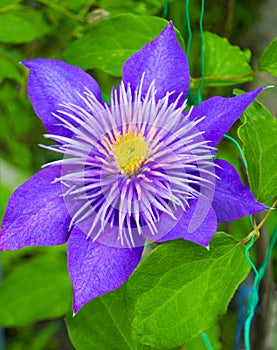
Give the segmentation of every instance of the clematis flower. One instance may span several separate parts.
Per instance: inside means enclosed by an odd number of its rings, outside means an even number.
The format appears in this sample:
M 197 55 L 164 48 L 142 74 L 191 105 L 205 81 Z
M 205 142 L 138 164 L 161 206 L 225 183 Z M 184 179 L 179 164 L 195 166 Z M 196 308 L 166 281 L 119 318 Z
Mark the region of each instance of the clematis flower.
M 22 62 L 29 70 L 28 93 L 34 109 L 48 131 L 45 137 L 54 140 L 56 145 L 44 147 L 64 155 L 63 159 L 48 164 L 14 192 L 9 201 L 4 218 L 0 238 L 0 250 L 15 250 L 25 246 L 68 244 L 67 248 L 69 273 L 73 284 L 74 296 L 73 309 L 75 313 L 87 302 L 122 285 L 139 263 L 146 238 L 160 242 L 182 238 L 207 247 L 216 230 L 218 221 L 231 221 L 266 209 L 264 205 L 256 201 L 252 193 L 241 181 L 235 169 L 226 161 L 214 159 L 218 142 L 263 88 L 232 98 L 213 97 L 188 110 L 186 101 L 189 85 L 189 74 L 187 58 L 178 43 L 171 22 L 165 28 L 160 35 L 128 59 L 123 66 L 123 77 L 119 87 L 111 91 L 111 101 L 109 105 L 103 102 L 98 84 L 92 77 L 80 69 L 60 61 L 48 59 L 38 59 Z

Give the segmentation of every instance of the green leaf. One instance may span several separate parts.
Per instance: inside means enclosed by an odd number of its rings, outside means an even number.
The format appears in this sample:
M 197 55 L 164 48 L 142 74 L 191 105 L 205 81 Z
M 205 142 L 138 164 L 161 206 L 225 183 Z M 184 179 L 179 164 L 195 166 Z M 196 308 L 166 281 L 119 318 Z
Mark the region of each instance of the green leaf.
M 264 51 L 261 56 L 258 63 L 258 70 L 263 71 L 269 72 L 271 74 L 275 76 L 277 76 L 277 38 L 275 38 L 268 46 Z
M 0 227 L 1 225 L 2 218 L 4 214 L 5 208 L 8 202 L 8 200 L 14 190 L 31 176 L 31 174 L 29 174 L 25 173 L 23 169 L 20 169 L 16 167 L 14 167 L 10 164 L 0 157 L 0 169 L 1 173 L 0 190 L 1 195 L 0 216 Z M 1 141 L 1 133 L 0 135 L 0 143 Z
M 49 31 L 51 27 L 47 24 L 43 17 L 42 13 L 31 9 L 27 7 L 23 10 L 19 11 L 13 11 L 6 13 L 0 15 L 0 42 L 9 43 L 15 43 L 15 44 L 31 42 L 35 39 L 40 37 L 45 34 Z
M 231 45 L 226 38 L 222 38 L 215 34 L 209 32 L 205 32 L 205 86 L 225 86 L 239 84 L 254 79 L 251 75 L 252 70 L 249 64 L 250 58 L 250 50 L 243 51 L 237 46 Z
M 19 82 L 22 80 L 22 75 L 19 69 L 19 63 L 17 63 L 0 49 L 0 84 L 5 78 L 9 78 L 15 80 Z
M 32 109 L 31 104 L 25 96 L 20 94 L 18 90 L 11 84 L 8 81 L 2 84 L 0 91 L 0 157 L 6 159 L 8 162 L 26 170 L 31 173 L 38 169 L 42 164 L 47 162 L 47 153 L 36 145 L 40 143 L 45 143 L 42 136 L 45 130 L 40 120 L 35 115 Z
M 243 152 L 248 166 L 247 171 L 250 187 L 252 191 L 258 200 L 263 202 L 275 200 L 277 193 L 277 175 L 276 171 L 277 157 L 277 123 L 275 118 L 259 101 L 254 101 L 247 109 L 241 118 L 242 125 L 238 130 L 238 136 L 243 142 Z
M 217 317 L 225 312 L 229 302 L 239 284 L 246 276 L 249 270 L 249 265 L 244 255 L 244 247 L 240 245 L 229 236 L 223 233 L 216 234 L 211 242 L 210 250 L 187 241 L 177 240 L 159 245 L 137 268 L 127 283 L 127 291 L 126 300 L 129 311 L 133 319 L 132 325 L 134 339 L 140 343 L 156 347 L 171 347 L 184 344 L 210 327 Z
M 113 350 L 136 350 L 149 349 L 149 347 L 139 346 L 137 347 L 131 337 L 131 325 L 128 319 L 128 315 L 126 309 L 126 302 L 123 287 L 103 296 L 97 298 L 87 304 L 72 318 L 72 314 L 68 314 L 66 318 L 66 322 L 70 338 L 77 350 L 85 350 L 89 349 L 100 350 L 106 349 Z
M 53 256 L 57 255 L 61 256 L 66 254 L 66 245 L 58 245 L 56 246 L 27 246 L 17 250 L 12 251 L 10 250 L 0 252 L 1 263 L 3 270 L 5 272 L 6 276 L 14 270 L 16 266 L 22 265 L 22 259 L 26 258 L 27 255 L 30 259 L 39 256 Z
M 68 276 L 65 259 L 57 255 L 52 257 L 45 256 L 37 258 L 30 262 L 23 264 L 15 269 L 4 281 L 0 286 L 0 303 L 1 307 L 0 322 L 0 326 L 12 327 L 25 325 L 39 320 L 60 317 L 64 315 L 70 307 L 71 301 L 71 284 Z
M 121 71 L 123 64 L 129 56 L 140 49 L 144 44 L 148 43 L 159 34 L 168 22 L 162 18 L 147 16 L 141 16 L 130 14 L 123 14 L 103 21 L 97 24 L 85 35 L 71 45 L 69 47 L 61 57 L 68 63 L 81 67 L 85 70 L 92 68 L 99 68 L 108 73 L 114 76 L 122 76 Z

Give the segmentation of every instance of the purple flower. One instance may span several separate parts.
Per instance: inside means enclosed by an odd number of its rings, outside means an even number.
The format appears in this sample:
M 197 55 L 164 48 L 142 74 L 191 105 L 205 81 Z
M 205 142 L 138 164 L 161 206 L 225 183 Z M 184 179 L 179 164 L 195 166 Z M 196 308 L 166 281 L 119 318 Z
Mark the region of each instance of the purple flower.
M 74 290 L 74 312 L 78 311 L 85 303 L 98 296 L 121 286 L 139 263 L 146 238 L 159 242 L 181 238 L 206 246 L 216 231 L 218 221 L 230 221 L 266 209 L 264 205 L 256 201 L 248 188 L 242 184 L 236 171 L 227 161 L 213 159 L 216 153 L 215 146 L 263 88 L 232 98 L 213 97 L 188 111 L 186 107 L 186 97 L 189 86 L 189 75 L 187 59 L 177 41 L 172 24 L 169 24 L 158 37 L 127 60 L 123 67 L 123 78 L 118 88 L 111 91 L 111 105 L 104 104 L 96 80 L 80 69 L 62 62 L 48 59 L 38 59 L 22 63 L 30 69 L 28 92 L 35 111 L 49 132 L 45 137 L 56 141 L 55 146 L 43 146 L 64 155 L 63 159 L 49 164 L 16 190 L 8 204 L 0 237 L 0 250 L 14 250 L 26 246 L 63 244 L 68 240 L 68 267 Z

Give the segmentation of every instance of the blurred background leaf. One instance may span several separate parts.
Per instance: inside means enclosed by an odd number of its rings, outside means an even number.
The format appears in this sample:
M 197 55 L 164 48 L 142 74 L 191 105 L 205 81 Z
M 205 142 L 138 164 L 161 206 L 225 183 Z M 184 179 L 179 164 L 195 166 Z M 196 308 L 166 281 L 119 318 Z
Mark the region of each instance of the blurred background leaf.
M 35 39 L 44 35 L 50 30 L 50 28 L 44 18 L 43 13 L 31 9 L 26 6 L 19 11 L 18 10 L 12 11 L 8 13 L 0 14 L 0 42 L 9 43 L 24 43 L 32 41 Z
M 19 84 L 22 80 L 22 73 L 18 66 L 20 65 L 12 59 L 11 58 L 7 53 L 0 48 L 0 84 L 6 78 L 8 78 L 17 81 Z
M 42 319 L 56 318 L 64 315 L 67 311 L 71 302 L 71 284 L 68 276 L 65 257 L 55 256 L 46 256 L 38 257 L 29 262 L 22 264 L 15 269 L 11 273 L 2 284 L 0 290 L 0 303 L 1 307 L 0 320 L 0 325 L 10 327 L 26 325 Z
M 261 56 L 258 63 L 258 69 L 261 71 L 265 71 L 275 76 L 277 76 L 277 38 L 275 38 L 264 51 Z

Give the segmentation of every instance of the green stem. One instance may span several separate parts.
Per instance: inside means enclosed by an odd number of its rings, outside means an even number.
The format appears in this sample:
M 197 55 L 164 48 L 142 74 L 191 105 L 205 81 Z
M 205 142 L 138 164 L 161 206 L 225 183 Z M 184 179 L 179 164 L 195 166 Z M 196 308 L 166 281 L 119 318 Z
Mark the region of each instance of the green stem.
M 89 0 L 91 1 L 87 1 L 84 5 L 80 12 L 79 11 L 79 15 L 80 19 L 82 19 L 86 16 L 89 11 L 91 7 L 91 6 L 95 4 L 95 0 Z
M 254 76 L 259 73 L 261 73 L 257 70 L 250 73 L 242 75 L 232 76 L 208 76 L 204 77 L 204 82 L 209 81 L 215 81 L 219 80 L 224 81 L 232 80 L 241 79 Z M 199 77 L 195 78 L 191 78 L 192 84 L 197 83 L 202 81 L 202 77 Z
M 235 4 L 235 0 L 227 0 L 227 2 L 226 7 L 227 11 L 224 23 L 223 33 L 223 37 L 229 38 L 231 34 L 233 21 L 234 16 Z
M 81 17 L 57 4 L 52 2 L 49 0 L 39 0 L 37 1 L 48 7 L 68 17 L 77 21 L 82 21 L 82 19 Z
M 10 5 L 9 5 L 2 8 L 0 8 L 0 14 L 6 13 L 12 11 L 22 9 L 23 7 L 22 5 L 14 4 Z
M 276 199 L 267 213 L 258 225 L 255 225 L 254 229 L 243 239 L 239 242 L 239 244 L 243 244 L 247 242 L 249 242 L 249 240 L 252 240 L 252 237 L 258 237 L 259 235 L 259 231 L 261 227 L 265 224 L 271 214 L 275 209 L 277 205 L 277 201 Z

